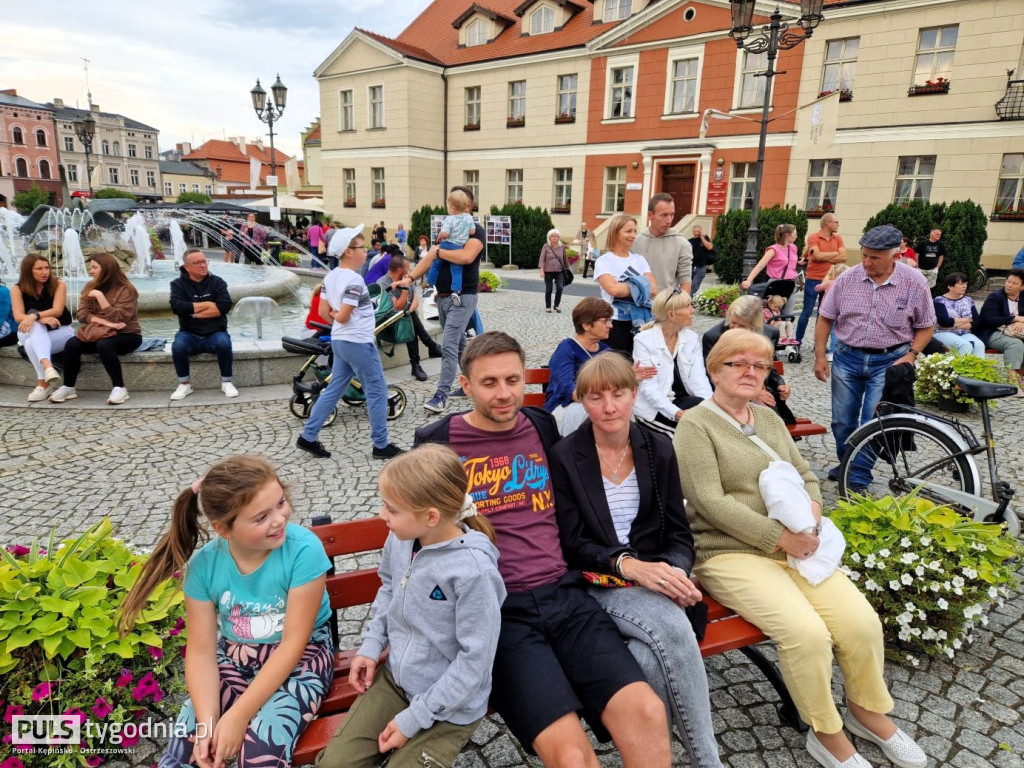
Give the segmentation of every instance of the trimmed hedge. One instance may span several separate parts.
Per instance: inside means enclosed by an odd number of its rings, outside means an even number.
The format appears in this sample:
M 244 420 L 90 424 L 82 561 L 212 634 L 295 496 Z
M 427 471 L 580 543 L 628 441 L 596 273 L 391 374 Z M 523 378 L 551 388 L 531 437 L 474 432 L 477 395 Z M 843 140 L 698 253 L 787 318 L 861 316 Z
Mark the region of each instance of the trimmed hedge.
M 513 203 L 501 207 L 491 206 L 490 215 L 511 216 L 511 246 L 489 244 L 488 248 L 489 260 L 498 265 L 506 265 L 509 260 L 509 249 L 511 248 L 512 263 L 522 268 L 538 268 L 540 252 L 546 241 L 547 232 L 554 228 L 549 212 L 539 207 L 527 207 L 520 203 Z
M 717 217 L 715 228 L 715 247 L 720 257 L 714 266 L 714 271 L 723 283 L 739 283 L 745 275 L 743 271 L 743 261 L 747 240 L 747 233 L 750 223 L 751 212 L 746 210 L 732 210 Z M 796 206 L 783 207 L 776 205 L 769 208 L 761 208 L 759 213 L 757 258 L 760 259 L 769 246 L 775 242 L 774 232 L 777 225 L 784 223 L 794 224 L 797 229 L 797 247 L 802 253 L 808 222 L 805 212 Z

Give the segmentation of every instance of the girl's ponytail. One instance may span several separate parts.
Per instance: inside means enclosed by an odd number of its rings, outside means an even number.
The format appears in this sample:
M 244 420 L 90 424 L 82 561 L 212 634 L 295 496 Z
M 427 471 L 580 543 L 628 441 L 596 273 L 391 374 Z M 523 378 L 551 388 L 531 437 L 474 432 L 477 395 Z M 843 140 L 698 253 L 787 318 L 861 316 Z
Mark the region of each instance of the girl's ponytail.
M 457 521 L 463 523 L 469 528 L 477 531 L 487 536 L 493 544 L 495 540 L 495 532 L 493 526 L 485 516 L 478 513 L 476 506 L 471 496 L 467 494 L 462 509 L 457 517 Z
M 131 630 L 143 609 L 150 594 L 155 587 L 183 568 L 195 550 L 208 540 L 209 534 L 198 518 L 202 513 L 200 505 L 200 488 L 198 483 L 180 492 L 173 505 L 171 516 L 171 526 L 158 543 L 122 604 L 117 623 L 122 637 Z

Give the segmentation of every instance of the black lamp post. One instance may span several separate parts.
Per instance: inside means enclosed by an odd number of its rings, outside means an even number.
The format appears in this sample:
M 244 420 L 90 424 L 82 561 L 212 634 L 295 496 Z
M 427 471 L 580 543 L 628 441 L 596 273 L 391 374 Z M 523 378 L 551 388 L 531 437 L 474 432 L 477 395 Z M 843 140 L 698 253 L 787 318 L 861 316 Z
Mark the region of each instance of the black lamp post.
M 90 197 L 92 197 L 93 191 L 91 180 L 91 166 L 90 159 L 92 147 L 95 136 L 96 122 L 92 114 L 88 114 L 84 119 L 75 121 L 74 126 L 74 130 L 77 137 L 83 145 L 86 156 L 86 171 L 87 181 Z
M 813 30 L 823 19 L 821 12 L 824 0 L 801 0 L 801 15 L 794 25 L 799 29 L 791 28 L 790 23 L 784 21 L 778 6 L 770 17 L 770 23 L 764 26 L 751 38 L 754 31 L 753 22 L 756 0 L 731 0 L 732 28 L 729 34 L 736 42 L 738 47 L 754 54 L 767 53 L 767 71 L 754 76 L 764 76 L 766 80 L 762 112 L 753 194 L 753 204 L 743 265 L 743 275 L 748 277 L 758 261 L 757 245 L 760 198 L 773 77 L 777 74 L 785 74 L 774 69 L 774 63 L 780 49 L 787 50 L 795 47 L 811 36 Z
M 272 100 L 268 102 L 266 92 L 261 86 L 259 80 L 251 91 L 252 103 L 257 116 L 261 121 L 267 124 L 269 128 L 271 163 L 271 175 L 276 177 L 276 156 L 274 146 L 274 132 L 273 127 L 274 121 L 280 118 L 286 106 L 287 91 L 278 74 L 276 81 L 272 86 Z M 272 187 L 273 205 L 277 208 L 277 184 Z

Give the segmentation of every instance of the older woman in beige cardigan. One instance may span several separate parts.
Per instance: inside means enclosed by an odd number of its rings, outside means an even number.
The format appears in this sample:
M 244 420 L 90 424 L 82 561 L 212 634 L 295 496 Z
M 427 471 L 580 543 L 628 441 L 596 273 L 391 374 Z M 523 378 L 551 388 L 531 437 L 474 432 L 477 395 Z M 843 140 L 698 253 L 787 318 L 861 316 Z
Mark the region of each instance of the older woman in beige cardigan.
M 809 727 L 806 746 L 813 759 L 827 768 L 864 768 L 868 765 L 842 730 L 844 723 L 831 696 L 833 658 L 837 659 L 844 676 L 848 708 L 845 723 L 849 732 L 876 743 L 894 764 L 908 768 L 924 768 L 928 760 L 919 747 L 885 715 L 894 707 L 883 677 L 884 654 L 881 622 L 858 588 L 839 569 L 814 586 L 789 564 L 788 555 L 802 561 L 818 550 L 822 499 L 818 481 L 790 437 L 783 421 L 771 409 L 750 403 L 771 369 L 773 346 L 763 335 L 738 329 L 725 332 L 707 357 L 707 369 L 715 387 L 713 397 L 685 413 L 673 438 L 698 559 L 694 572 L 708 593 L 758 627 L 777 643 L 781 672 L 799 712 Z M 775 458 L 751 438 L 760 438 L 772 452 L 797 470 L 809 495 L 817 529 L 794 533 L 770 518 L 759 488 L 760 475 Z

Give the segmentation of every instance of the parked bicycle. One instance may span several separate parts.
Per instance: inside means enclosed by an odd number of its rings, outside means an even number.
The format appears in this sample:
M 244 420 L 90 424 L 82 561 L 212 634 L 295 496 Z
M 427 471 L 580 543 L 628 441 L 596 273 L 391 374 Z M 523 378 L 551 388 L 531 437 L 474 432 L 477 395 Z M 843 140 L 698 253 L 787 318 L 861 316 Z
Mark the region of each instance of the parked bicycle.
M 913 407 L 884 402 L 879 404 L 876 418 L 864 424 L 851 435 L 839 472 L 839 495 L 844 496 L 850 491 L 879 495 L 887 493 L 906 494 L 917 488 L 919 496 L 949 507 L 978 521 L 1005 523 L 1010 534 L 1016 537 L 1021 531 L 1020 516 L 1009 506 L 1015 492 L 1009 483 L 999 478 L 988 401 L 1014 395 L 1017 387 L 958 377 L 956 385 L 964 394 L 979 402 L 984 432 L 980 442 L 970 427 L 954 419 L 945 418 Z M 983 480 L 974 456 L 985 453 L 988 465 L 988 479 L 991 500 L 983 495 Z M 866 475 L 872 479 L 867 485 L 859 481 Z
M 974 293 L 982 290 L 988 285 L 988 275 L 987 270 L 983 267 L 979 266 L 976 271 L 973 277 L 968 284 L 968 293 Z

